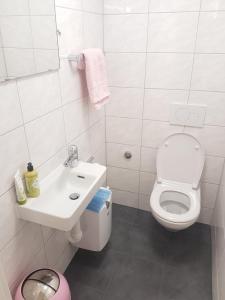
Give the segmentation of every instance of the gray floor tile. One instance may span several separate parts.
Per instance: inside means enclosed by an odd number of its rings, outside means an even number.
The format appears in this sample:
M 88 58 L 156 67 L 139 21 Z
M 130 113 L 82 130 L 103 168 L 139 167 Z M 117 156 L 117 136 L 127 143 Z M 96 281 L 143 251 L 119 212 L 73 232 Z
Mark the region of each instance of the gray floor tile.
M 130 258 L 129 263 L 125 265 L 123 263 L 117 275 L 115 275 L 109 288 L 105 296 L 104 300 L 111 299 L 117 300 L 127 299 L 131 300 L 148 299 L 151 294 L 151 298 L 157 300 L 158 298 L 162 276 L 162 268 L 158 264 L 134 258 Z
M 113 231 L 109 242 L 105 249 L 99 253 L 82 250 L 80 249 L 68 268 L 65 274 L 69 282 L 72 293 L 72 300 L 140 300 L 144 299 L 159 300 L 212 300 L 211 273 L 211 240 L 210 227 L 202 224 L 196 224 L 190 228 L 181 232 L 173 233 L 167 231 L 157 223 L 149 212 L 144 212 L 139 210 L 118 205 L 113 205 Z
M 138 217 L 139 212 L 137 209 L 120 205 L 114 204 L 113 205 L 113 211 L 112 215 L 113 219 L 113 224 L 115 224 L 115 226 L 118 222 L 122 223 L 121 222 L 130 224 L 134 224 Z
M 211 280 L 211 276 L 210 272 L 204 272 L 198 264 L 194 265 L 190 265 L 171 267 L 167 267 L 164 271 L 164 275 L 160 291 L 160 295 L 159 300 L 212 300 L 212 294 Z
M 95 289 L 92 288 L 82 284 L 78 283 L 74 283 L 71 287 L 71 289 L 72 299 L 77 300 L 103 300 L 103 294 Z

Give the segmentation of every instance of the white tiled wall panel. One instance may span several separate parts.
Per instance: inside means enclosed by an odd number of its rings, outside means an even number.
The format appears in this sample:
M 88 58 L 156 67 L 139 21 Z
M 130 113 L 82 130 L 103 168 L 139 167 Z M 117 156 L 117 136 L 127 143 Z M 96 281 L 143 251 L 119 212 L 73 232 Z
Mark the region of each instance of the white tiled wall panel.
M 146 49 L 147 35 L 148 15 L 134 14 L 126 15 L 109 15 L 105 17 L 104 28 L 104 45 L 105 51 L 112 52 L 144 52 Z M 132 32 L 132 34 L 129 33 Z
M 197 30 L 198 14 L 197 12 L 189 13 L 191 12 L 178 13 L 180 14 L 172 13 L 155 13 L 150 15 L 149 39 L 148 40 L 148 52 L 193 52 L 195 45 L 196 34 Z
M 220 0 L 181 0 L 121 1 L 104 0 L 104 41 L 111 91 L 111 100 L 107 106 L 106 111 L 107 162 L 110 167 L 115 168 L 108 179 L 110 185 L 124 168 L 129 173 L 132 169 L 138 172 L 137 178 L 139 185 L 139 208 L 149 210 L 149 201 L 144 195 L 149 197 L 154 183 L 156 172 L 156 159 L 157 149 L 165 137 L 174 133 L 184 132 L 192 134 L 198 138 L 206 150 L 207 157 L 202 179 L 202 202 L 204 206 L 199 221 L 210 224 L 225 157 L 225 98 L 225 30 L 224 3 Z M 206 114 L 203 128 L 176 126 L 169 124 L 171 107 L 172 103 L 191 104 L 197 104 L 206 106 Z M 128 161 L 124 159 L 123 154 L 126 149 L 133 153 L 132 159 Z M 135 193 L 121 185 L 113 187 L 117 190 Z M 119 201 L 117 192 L 117 203 L 128 205 L 126 199 L 122 195 Z
M 106 124 L 107 142 L 111 142 L 127 144 L 131 145 L 140 144 L 141 140 L 141 120 L 137 119 L 120 118 L 114 117 L 108 117 L 107 120 Z
M 17 168 L 24 172 L 27 161 L 32 161 L 38 169 L 41 180 L 66 159 L 67 151 L 67 144 L 72 142 L 78 145 L 81 159 L 86 160 L 93 155 L 96 162 L 105 163 L 105 114 L 104 110 L 96 112 L 90 105 L 88 100 L 84 73 L 78 71 L 76 65 L 69 64 L 67 60 L 61 59 L 60 70 L 0 84 L 0 165 L 2 172 L 0 184 L 0 199 L 1 203 L 0 216 L 0 254 L 12 294 L 21 280 L 30 272 L 38 268 L 49 267 L 64 272 L 75 253 L 77 249 L 70 246 L 63 232 L 22 221 L 18 219 L 15 209 L 16 198 L 13 183 L 13 178 Z M 10 58 L 7 68 L 13 71 L 15 76 L 21 75 L 21 68 L 28 74 L 31 70 L 36 71 L 33 62 L 34 56 L 38 66 L 38 71 L 42 71 L 46 63 L 51 61 L 53 51 L 57 51 L 56 36 L 55 29 L 50 26 L 53 22 L 54 11 L 51 10 L 53 0 L 30 1 L 26 0 L 12 0 L 0 2 L 0 14 L 14 15 L 14 18 L 7 18 L 11 23 L 7 25 L 5 19 L 0 19 L 4 29 L 4 40 L 10 48 L 18 46 L 28 48 L 30 29 L 24 16 L 28 14 L 29 7 L 32 15 L 32 30 L 36 32 L 38 37 L 34 42 L 37 47 L 41 47 L 44 39 L 48 42 L 48 49 L 34 52 L 28 49 L 22 49 L 6 48 L 5 55 Z M 59 41 L 61 54 L 66 55 L 73 51 L 78 54 L 84 47 L 103 47 L 103 1 L 65 0 L 56 0 L 58 29 L 62 32 Z M 25 60 L 30 63 L 25 69 Z M 48 30 L 41 30 L 42 26 Z M 48 13 L 45 8 L 49 8 Z
M 128 87 L 144 87 L 145 63 L 145 54 L 137 53 L 126 53 L 128 54 L 122 53 L 110 53 L 106 54 L 107 64 L 109 75 L 109 82 L 111 86 Z
M 139 88 L 127 88 L 115 87 L 111 87 L 110 91 L 111 93 L 111 100 L 107 105 L 106 110 L 106 114 L 109 116 L 125 117 L 130 118 L 142 118 L 143 100 L 143 96 L 144 92 L 143 89 Z
M 149 88 L 177 89 L 188 89 L 190 84 L 191 74 L 193 59 L 193 54 L 186 54 L 178 53 L 180 54 L 170 53 L 149 53 L 148 56 L 146 70 L 146 87 Z

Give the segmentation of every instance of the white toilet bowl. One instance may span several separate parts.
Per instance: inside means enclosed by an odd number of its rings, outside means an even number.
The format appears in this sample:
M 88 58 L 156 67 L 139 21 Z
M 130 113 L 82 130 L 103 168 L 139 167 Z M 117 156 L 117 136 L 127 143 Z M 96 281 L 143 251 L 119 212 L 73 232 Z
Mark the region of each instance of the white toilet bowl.
M 199 216 L 201 207 L 201 196 L 199 184 L 204 165 L 205 155 L 201 146 L 197 140 L 190 135 L 179 133 L 168 137 L 159 149 L 157 155 L 157 177 L 150 200 L 151 211 L 156 220 L 163 226 L 169 230 L 176 231 L 187 228 L 196 222 Z

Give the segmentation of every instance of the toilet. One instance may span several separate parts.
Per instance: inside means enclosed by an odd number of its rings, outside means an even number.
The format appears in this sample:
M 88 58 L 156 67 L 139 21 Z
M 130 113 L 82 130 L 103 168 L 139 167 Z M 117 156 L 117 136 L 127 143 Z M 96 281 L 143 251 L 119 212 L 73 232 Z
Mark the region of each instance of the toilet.
M 157 159 L 156 163 L 157 171 L 157 177 L 150 199 L 150 205 L 152 214 L 157 221 L 168 230 L 175 231 L 186 229 L 196 222 L 199 216 L 201 208 L 201 194 L 199 185 L 205 161 L 205 152 L 198 140 L 194 137 L 188 134 L 182 133 L 178 133 L 167 137 L 159 148 L 157 154 Z

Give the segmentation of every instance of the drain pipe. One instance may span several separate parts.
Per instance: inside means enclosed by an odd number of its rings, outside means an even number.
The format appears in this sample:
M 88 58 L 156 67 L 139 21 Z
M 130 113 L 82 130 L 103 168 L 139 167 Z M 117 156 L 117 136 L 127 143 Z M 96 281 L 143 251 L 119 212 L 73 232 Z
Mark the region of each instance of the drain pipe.
M 81 241 L 83 234 L 81 230 L 80 219 L 75 226 L 70 230 L 72 231 L 67 232 L 66 235 L 67 238 L 70 243 L 74 246 L 75 246 Z

